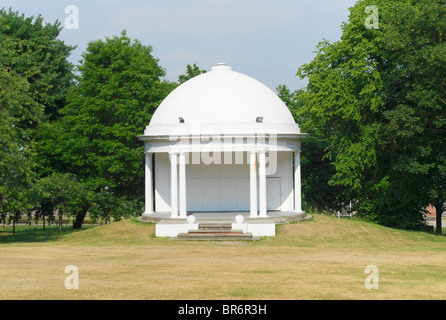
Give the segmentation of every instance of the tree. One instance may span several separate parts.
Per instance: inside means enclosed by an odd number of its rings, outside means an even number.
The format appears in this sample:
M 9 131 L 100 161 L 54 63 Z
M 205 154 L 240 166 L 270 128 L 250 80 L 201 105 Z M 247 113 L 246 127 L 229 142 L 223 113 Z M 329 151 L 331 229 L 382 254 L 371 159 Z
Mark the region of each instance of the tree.
M 85 183 L 78 182 L 70 191 L 70 192 L 67 204 L 67 208 L 70 216 L 74 217 L 73 224 L 73 229 L 81 229 L 83 225 L 86 216 L 92 205 L 92 197 L 94 196 L 94 192 L 91 191 Z
M 445 138 L 446 128 L 445 83 L 446 53 L 444 43 L 446 5 L 440 1 L 360 1 L 350 9 L 349 22 L 344 24 L 341 40 L 332 44 L 325 40 L 318 45 L 315 59 L 299 68 L 298 75 L 309 80 L 306 88 L 295 93 L 295 113 L 301 120 L 303 130 L 317 136 L 320 142 L 326 144 L 323 157 L 329 160 L 334 171 L 329 181 L 330 185 L 343 187 L 345 197 L 355 199 L 355 208 L 359 214 L 386 225 L 408 228 L 417 228 L 422 222 L 422 210 L 430 203 L 445 203 L 444 182 L 446 171 Z M 379 29 L 369 29 L 364 24 L 368 14 L 365 8 L 369 5 L 375 5 L 379 10 Z
M 194 77 L 207 72 L 205 71 L 207 70 L 202 70 L 194 63 L 192 67 L 190 64 L 187 65 L 186 70 L 186 74 L 184 75 L 179 75 L 178 78 L 178 83 L 181 84 L 193 78 Z
M 329 139 L 324 136 L 322 128 L 317 129 L 313 127 L 309 136 L 302 140 L 301 151 L 301 155 L 302 193 L 304 206 L 309 209 L 332 212 L 344 209 L 350 200 L 344 191 L 344 187 L 337 185 L 330 185 L 329 181 L 336 171 L 325 155 L 326 149 L 329 144 Z M 291 111 L 297 123 L 301 124 L 305 123 L 305 118 L 295 112 L 301 108 L 300 104 L 303 101 L 299 98 L 300 90 L 292 92 L 284 85 L 279 85 L 277 89 L 278 95 Z
M 38 163 L 40 158 L 36 154 L 38 143 L 36 139 L 37 131 L 40 125 L 49 119 L 57 117 L 57 111 L 64 104 L 65 95 L 72 78 L 71 69 L 71 64 L 67 62 L 67 58 L 73 48 L 65 45 L 57 37 L 61 29 L 58 22 L 51 24 L 43 24 L 42 16 L 26 18 L 15 11 L 0 9 L 0 16 L 0 175 L 0 212 L 3 222 L 8 214 L 14 225 L 33 203 L 29 199 L 28 192 L 33 183 L 38 177 Z
M 66 95 L 73 80 L 73 65 L 67 60 L 74 47 L 65 45 L 63 41 L 56 39 L 62 29 L 58 20 L 54 24 L 44 23 L 43 16 L 27 17 L 11 10 L 0 9 L 0 38 L 1 42 L 0 59 L 5 67 L 22 76 L 29 84 L 29 94 L 36 103 L 44 107 L 44 114 L 52 120 L 58 118 L 58 112 L 65 104 Z M 22 125 L 35 128 L 42 116 L 38 118 L 33 117 L 22 119 Z
M 396 145 L 397 154 L 393 168 L 401 174 L 414 176 L 416 183 L 414 188 L 422 190 L 427 202 L 431 204 L 436 208 L 437 218 L 437 233 L 441 233 L 441 213 L 446 210 L 446 90 L 446 49 L 445 45 L 446 35 L 446 4 L 442 1 L 417 1 L 419 2 L 399 3 L 394 6 L 395 14 L 389 15 L 387 31 L 383 39 L 383 45 L 388 53 L 387 61 L 388 67 L 392 72 L 385 72 L 385 81 L 393 91 L 388 90 L 395 102 L 395 107 L 383 113 L 388 122 L 384 133 L 388 140 L 393 140 Z
M 142 197 L 144 188 L 143 177 L 144 170 L 142 158 L 143 146 L 137 138 L 148 124 L 155 109 L 173 88 L 173 84 L 162 79 L 165 73 L 151 53 L 152 47 L 142 45 L 139 41 L 128 38 L 124 30 L 120 36 L 90 42 L 78 68 L 79 76 L 67 99 L 68 103 L 61 111 L 62 117 L 45 132 L 45 142 L 42 149 L 51 161 L 51 167 L 60 172 L 70 172 L 88 185 L 89 189 L 97 192 L 106 187 L 117 197 L 128 196 L 128 198 Z
M 25 130 L 20 127 L 20 122 L 29 112 L 33 107 L 39 111 L 39 106 L 29 97 L 28 92 L 29 85 L 27 81 L 13 71 L 9 70 L 0 62 L 0 85 L 1 89 L 0 94 L 0 217 L 4 224 L 9 212 L 9 218 L 13 225 L 15 234 L 15 224 L 20 218 L 22 212 L 26 211 L 30 204 L 27 195 L 27 191 L 36 176 L 35 171 L 36 165 L 34 159 L 34 154 L 30 147 L 31 144 Z
M 53 220 L 57 213 L 59 227 L 58 232 L 62 231 L 63 216 L 74 217 L 75 221 L 73 225 L 73 229 L 79 229 L 82 225 L 85 216 L 90 207 L 90 201 L 91 195 L 88 189 L 73 176 L 69 174 L 54 173 L 38 180 L 33 186 L 30 196 L 34 202 L 35 218 L 37 222 L 38 218 L 43 220 L 43 227 L 45 231 L 45 219 L 47 216 L 49 220 Z
M 135 215 L 136 212 L 140 211 L 141 206 L 138 205 L 138 201 L 133 200 L 129 200 L 125 197 L 118 197 L 108 190 L 105 189 L 95 193 L 92 198 L 92 203 L 89 214 L 94 223 L 99 218 L 103 221 L 109 222 L 112 218 L 114 221 L 118 221 L 124 218 Z

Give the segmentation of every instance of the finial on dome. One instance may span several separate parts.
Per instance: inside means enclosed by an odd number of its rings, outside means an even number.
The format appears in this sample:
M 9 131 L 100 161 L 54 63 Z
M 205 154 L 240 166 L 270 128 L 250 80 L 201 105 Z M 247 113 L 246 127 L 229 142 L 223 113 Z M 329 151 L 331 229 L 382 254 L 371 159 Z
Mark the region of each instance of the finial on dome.
M 211 69 L 212 71 L 219 70 L 232 70 L 232 68 L 231 67 L 226 65 L 226 63 L 222 62 L 218 63 L 217 64 L 217 65 L 212 67 Z

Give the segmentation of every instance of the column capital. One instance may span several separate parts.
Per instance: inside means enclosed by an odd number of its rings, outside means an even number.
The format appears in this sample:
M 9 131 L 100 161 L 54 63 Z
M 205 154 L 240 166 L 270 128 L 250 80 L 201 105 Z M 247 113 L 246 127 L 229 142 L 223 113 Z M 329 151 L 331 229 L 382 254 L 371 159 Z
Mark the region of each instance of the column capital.
M 257 152 L 259 155 L 262 154 L 266 154 L 267 150 L 268 151 L 267 147 L 263 146 L 259 146 L 258 148 L 257 146 Z

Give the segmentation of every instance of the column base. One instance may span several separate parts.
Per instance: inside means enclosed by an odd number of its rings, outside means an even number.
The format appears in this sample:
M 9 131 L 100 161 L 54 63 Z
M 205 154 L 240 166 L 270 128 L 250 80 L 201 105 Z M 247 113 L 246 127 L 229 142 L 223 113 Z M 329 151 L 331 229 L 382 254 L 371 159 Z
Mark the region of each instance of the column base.
M 153 211 L 151 212 L 146 212 L 142 213 L 142 216 L 151 216 L 155 213 Z

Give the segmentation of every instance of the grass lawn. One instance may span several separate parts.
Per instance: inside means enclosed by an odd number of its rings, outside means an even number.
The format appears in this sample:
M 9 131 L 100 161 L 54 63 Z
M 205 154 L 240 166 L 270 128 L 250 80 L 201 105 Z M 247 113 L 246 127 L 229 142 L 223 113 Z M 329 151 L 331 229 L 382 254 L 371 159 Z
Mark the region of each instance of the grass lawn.
M 41 226 L 18 226 L 16 236 L 11 235 L 11 227 L 0 227 L 0 299 L 245 299 L 446 299 L 446 237 L 420 232 L 397 230 L 355 220 L 342 219 L 316 214 L 312 220 L 277 226 L 277 236 L 256 241 L 176 241 L 154 237 L 155 225 L 138 222 L 132 219 L 101 226 L 89 227 L 75 232 L 66 225 L 62 234 L 58 234 L 56 226 L 48 227 L 44 233 Z M 66 290 L 64 283 L 66 277 L 65 268 L 68 264 L 76 266 L 79 271 L 79 290 Z M 367 289 L 364 282 L 369 275 L 364 271 L 368 265 L 376 266 L 378 271 L 378 289 Z

